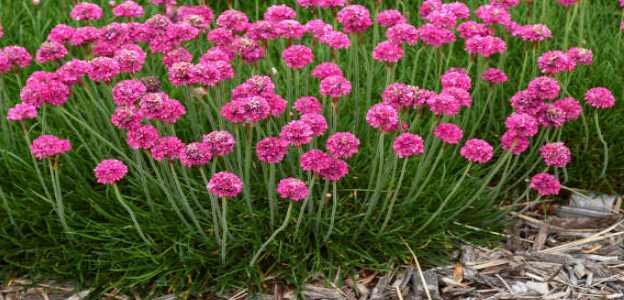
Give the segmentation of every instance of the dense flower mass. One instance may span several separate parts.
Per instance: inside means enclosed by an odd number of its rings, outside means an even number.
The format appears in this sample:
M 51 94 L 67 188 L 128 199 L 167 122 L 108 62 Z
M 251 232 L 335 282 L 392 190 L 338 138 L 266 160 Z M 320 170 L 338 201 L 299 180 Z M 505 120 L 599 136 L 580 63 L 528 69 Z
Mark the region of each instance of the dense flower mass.
M 555 195 L 559 194 L 561 186 L 559 180 L 554 176 L 550 174 L 546 173 L 540 173 L 535 175 L 531 178 L 530 185 L 531 189 L 537 191 L 540 196 L 548 196 Z
M 358 148 L 360 144 L 360 140 L 353 134 L 349 132 L 337 132 L 328 138 L 326 144 L 329 154 L 337 158 L 350 158 L 358 152 Z
M 610 108 L 615 105 L 615 98 L 611 92 L 611 91 L 605 88 L 601 87 L 594 87 L 596 88 L 589 89 L 586 93 L 584 98 L 586 102 L 595 108 L 601 109 Z
M 441 140 L 445 143 L 450 144 L 458 144 L 463 137 L 463 133 L 462 129 L 458 126 L 452 123 L 441 123 L 436 126 L 433 135 Z
M 102 161 L 94 168 L 94 173 L 98 183 L 103 184 L 114 184 L 122 179 L 128 173 L 128 169 L 126 165 L 122 162 L 118 160 L 112 159 Z
M 460 150 L 460 154 L 466 159 L 472 162 L 482 164 L 486 163 L 492 159 L 493 153 L 493 148 L 490 144 L 483 140 L 479 139 L 469 139 Z
M 32 141 L 30 149 L 33 156 L 40 160 L 51 157 L 57 156 L 65 153 L 71 150 L 71 144 L 69 140 L 65 139 L 61 139 L 55 136 L 51 135 L 42 135 Z
M 369 109 L 366 116 L 366 120 L 371 127 L 381 130 L 383 132 L 390 132 L 395 130 L 398 128 L 399 120 L 399 116 L 397 111 L 392 106 L 385 104 L 376 104 Z
M 564 143 L 558 142 L 556 143 L 551 143 L 543 145 L 540 149 L 540 154 L 544 161 L 546 165 L 556 167 L 564 167 L 570 162 L 571 158 L 571 151 Z
M 393 143 L 392 147 L 396 155 L 401 158 L 404 158 L 421 154 L 424 152 L 424 143 L 423 139 L 419 135 L 408 133 L 403 133 L 396 137 Z
M 235 197 L 240 194 L 243 188 L 243 182 L 236 174 L 228 172 L 218 172 L 212 176 L 207 184 L 207 188 L 210 193 L 218 197 L 224 198 L 227 197 Z
M 302 180 L 290 177 L 280 180 L 277 186 L 277 192 L 281 198 L 287 199 L 295 201 L 299 201 L 304 199 L 308 197 L 309 193 L 308 187 L 306 185 Z

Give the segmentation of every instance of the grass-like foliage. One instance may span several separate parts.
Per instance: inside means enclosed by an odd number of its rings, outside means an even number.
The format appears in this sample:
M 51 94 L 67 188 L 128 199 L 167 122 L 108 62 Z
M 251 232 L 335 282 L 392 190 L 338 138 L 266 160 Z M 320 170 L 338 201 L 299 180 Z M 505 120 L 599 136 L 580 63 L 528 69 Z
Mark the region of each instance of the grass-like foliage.
M 229 8 L 227 1 L 210 1 L 212 20 L 202 8 L 170 7 L 143 2 L 144 14 L 135 18 L 114 16 L 133 13 L 132 7 L 112 9 L 107 1 L 95 1 L 103 11 L 65 1 L 28 1 L 0 0 L 0 20 L 4 35 L 0 40 L 0 262 L 3 277 L 22 274 L 71 278 L 106 291 L 114 287 L 147 287 L 185 293 L 213 292 L 243 286 L 260 291 L 268 279 L 298 286 L 318 275 L 348 277 L 359 268 L 381 270 L 409 261 L 408 245 L 429 264 L 442 260 L 457 240 L 484 242 L 493 239 L 464 225 L 496 229 L 503 225 L 504 208 L 536 199 L 555 201 L 574 187 L 621 193 L 624 170 L 624 108 L 614 99 L 622 99 L 623 36 L 620 30 L 621 10 L 616 0 L 585 0 L 566 6 L 555 0 L 496 1 L 496 6 L 481 6 L 488 1 L 467 1 L 466 5 L 416 1 L 356 1 L 364 7 L 305 8 L 292 1 L 233 1 L 230 6 L 248 15 L 250 26 L 242 19 L 218 17 Z M 34 58 L 30 61 L 12 45 L 24 47 Z M 270 5 L 287 4 L 291 9 Z

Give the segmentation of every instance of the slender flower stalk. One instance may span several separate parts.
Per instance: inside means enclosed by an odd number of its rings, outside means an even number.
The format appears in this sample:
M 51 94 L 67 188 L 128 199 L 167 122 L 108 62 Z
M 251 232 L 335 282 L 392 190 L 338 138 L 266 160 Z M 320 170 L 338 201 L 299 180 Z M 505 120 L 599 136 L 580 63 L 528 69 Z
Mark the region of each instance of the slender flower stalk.
M 113 188 L 116 198 L 118 201 L 127 212 L 130 216 L 134 226 L 142 240 L 146 243 L 146 245 L 150 246 L 153 244 L 150 241 L 143 232 L 139 223 L 133 211 L 124 200 L 122 195 L 119 190 L 118 186 L 115 184 L 113 184 Z
M 54 158 L 48 159 L 48 164 L 53 186 L 53 191 L 55 199 L 55 203 L 54 208 L 57 215 L 65 233 L 71 232 L 71 230 L 67 223 L 65 215 L 65 209 L 62 192 L 61 186 L 59 178 L 59 168 L 58 161 Z
M 607 170 L 609 161 L 609 148 L 607 143 L 602 133 L 602 131 L 600 125 L 598 113 L 596 110 L 594 113 L 594 120 L 597 131 L 598 137 L 603 147 L 603 166 L 600 175 L 600 177 L 605 177 L 606 175 Z
M 251 260 L 249 264 L 250 267 L 253 267 L 260 256 L 264 251 L 269 244 L 275 239 L 277 235 L 285 229 L 288 225 L 289 220 L 291 216 L 291 213 L 293 208 L 294 202 L 291 202 L 289 205 L 283 222 L 279 228 L 273 232 L 271 236 L 263 243 L 259 249 L 255 254 Z
M 336 213 L 338 202 L 337 184 L 334 180 L 331 184 L 332 186 L 332 209 L 330 219 L 330 224 L 326 234 L 324 238 L 325 241 L 329 240 L 330 237 L 333 231 L 334 226 L 335 222 Z
M 382 235 L 392 215 L 393 209 L 401 189 L 402 185 L 405 175 L 407 167 L 408 161 L 407 159 L 404 159 L 401 169 L 399 177 L 395 191 L 392 193 L 392 197 L 385 217 L 382 225 L 379 230 L 378 235 L 378 237 Z

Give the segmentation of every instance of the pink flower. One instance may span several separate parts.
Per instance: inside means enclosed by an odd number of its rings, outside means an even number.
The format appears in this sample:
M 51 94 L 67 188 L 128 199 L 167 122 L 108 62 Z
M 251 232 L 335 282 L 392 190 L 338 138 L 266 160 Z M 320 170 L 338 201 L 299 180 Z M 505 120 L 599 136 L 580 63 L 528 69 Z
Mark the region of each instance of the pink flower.
M 471 162 L 482 164 L 486 163 L 492 159 L 493 155 L 493 148 L 490 144 L 483 140 L 479 139 L 469 139 L 463 146 L 460 151 L 461 156 Z
M 318 114 L 322 113 L 323 109 L 321 104 L 318 100 L 318 99 L 312 96 L 305 96 L 296 100 L 293 105 L 295 110 L 302 114 L 313 113 L 318 113 Z
M 70 88 L 58 79 L 56 75 L 57 74 L 39 71 L 32 74 L 27 81 L 26 85 L 21 89 L 20 96 L 22 102 L 38 107 L 46 103 L 55 106 L 63 105 L 67 101 L 70 94 Z
M 422 154 L 424 151 L 424 144 L 423 139 L 418 135 L 405 132 L 401 134 L 395 138 L 394 142 L 392 147 L 396 155 L 400 158 L 404 158 Z
M 50 41 L 48 41 L 41 44 L 40 48 L 37 50 L 35 59 L 37 63 L 42 64 L 52 61 L 59 60 L 63 58 L 67 55 L 68 51 L 61 43 Z
M 255 41 L 245 37 L 243 37 L 235 40 L 233 45 L 234 47 L 240 55 L 243 60 L 247 63 L 253 63 L 262 59 L 265 55 L 265 50 Z
M 268 137 L 259 141 L 256 145 L 256 154 L 259 160 L 271 164 L 275 164 L 280 162 L 284 159 L 288 152 L 288 143 L 280 138 L 276 137 Z
M 128 167 L 122 162 L 113 158 L 108 160 L 103 160 L 95 167 L 94 172 L 96 178 L 98 183 L 103 184 L 114 184 L 124 178 L 128 172 Z
M 239 32 L 245 31 L 249 27 L 249 22 L 248 18 L 245 13 L 235 10 L 231 9 L 223 12 L 218 16 L 217 21 L 217 25 L 220 27 L 232 30 L 232 31 Z
M 222 107 L 221 114 L 223 116 L 229 121 L 235 123 L 245 122 L 250 123 L 256 123 L 269 117 L 271 108 L 268 102 L 265 98 L 257 96 L 252 96 L 233 100 Z
M 429 99 L 437 95 L 436 93 L 430 90 L 419 88 L 417 88 L 416 92 L 415 90 L 414 107 L 415 107 L 426 104 Z
M 321 8 L 333 8 L 340 7 L 345 5 L 345 0 L 318 0 L 317 6 Z M 316 0 L 312 0 L 310 1 L 314 1 Z
M 178 100 L 172 99 L 167 99 L 163 104 L 163 108 L 162 112 L 158 115 L 156 119 L 169 124 L 173 124 L 186 113 L 186 109 Z
M 275 24 L 277 25 L 275 27 L 276 32 L 281 38 L 290 39 L 301 39 L 306 31 L 305 27 L 296 20 L 283 20 Z
M 156 142 L 150 149 L 151 157 L 158 161 L 178 159 L 179 153 L 183 150 L 184 146 L 185 146 L 180 139 L 174 136 L 168 136 L 164 137 L 160 137 Z
M 298 147 L 310 143 L 314 136 L 314 132 L 311 127 L 307 122 L 299 120 L 294 120 L 283 126 L 280 132 L 280 138 L 285 141 L 289 144 Z
M 398 127 L 399 119 L 399 115 L 397 111 L 392 106 L 385 104 L 380 103 L 372 106 L 368 111 L 366 116 L 366 120 L 368 124 L 372 127 L 380 130 L 383 132 L 390 132 L 396 130 Z
M 514 131 L 506 131 L 501 137 L 501 147 L 505 150 L 510 151 L 514 155 L 518 155 L 524 152 L 528 149 L 530 143 L 528 137 L 519 135 Z
M 471 94 L 467 91 L 463 89 L 457 88 L 451 87 L 453 88 L 447 88 L 443 89 L 441 94 L 447 94 L 453 96 L 459 103 L 461 107 L 468 107 L 468 108 L 472 106 L 472 98 Z
M 490 0 L 490 4 L 500 6 L 504 8 L 509 8 L 517 6 L 520 2 L 520 0 Z
M 466 40 L 465 49 L 468 53 L 473 54 L 477 54 L 487 58 L 493 55 L 503 53 L 507 50 L 506 43 L 501 39 L 497 37 L 491 36 L 475 36 Z
M 127 137 L 127 142 L 130 147 L 131 148 L 136 150 L 141 149 L 149 149 L 154 146 L 160 137 L 159 133 L 157 129 L 151 125 L 144 125 L 139 127 L 128 130 Z
M 319 170 L 318 174 L 325 179 L 331 181 L 338 181 L 348 174 L 349 168 L 347 163 L 339 159 L 330 157 L 323 168 Z
M 512 32 L 513 35 L 518 36 L 522 39 L 526 41 L 535 42 L 539 42 L 547 39 L 552 37 L 552 33 L 546 25 L 542 24 L 534 24 L 532 25 L 527 25 L 521 26 Z
M 112 11 L 114 16 L 121 17 L 140 17 L 144 14 L 144 10 L 142 6 L 131 0 L 127 0 L 114 7 Z
M 319 37 L 319 41 L 323 44 L 328 46 L 334 49 L 344 49 L 350 47 L 351 42 L 348 36 L 344 33 L 339 31 L 335 31 L 331 30 L 323 34 Z
M 118 128 L 127 129 L 137 128 L 137 127 L 141 126 L 141 122 L 143 118 L 142 114 L 140 113 L 139 109 L 134 106 L 118 106 L 113 113 L 111 119 L 112 124 Z
M 221 79 L 221 75 L 219 71 L 214 63 L 199 63 L 201 64 L 191 65 L 188 71 L 188 79 L 187 84 L 198 84 L 211 87 L 215 86 L 219 83 Z M 182 64 L 186 65 L 188 63 L 179 63 L 174 66 L 178 66 Z M 184 78 L 183 82 L 187 80 Z
M 570 121 L 578 119 L 582 112 L 582 108 L 579 102 L 575 99 L 571 97 L 567 97 L 562 99 L 557 100 L 554 102 L 554 106 L 563 111 L 565 114 L 566 121 Z
M 442 1 L 440 0 L 424 0 L 420 7 L 419 8 L 419 15 L 424 18 L 434 11 L 440 9 L 442 6 Z
M 303 26 L 305 27 L 307 32 L 308 32 L 313 36 L 318 39 L 325 34 L 334 31 L 333 27 L 322 20 L 318 19 L 314 19 L 309 21 Z
M 511 16 L 507 10 L 503 7 L 496 5 L 482 5 L 476 10 L 475 15 L 480 19 L 486 24 L 496 24 L 505 25 L 511 22 Z
M 330 136 L 326 142 L 326 147 L 330 155 L 336 158 L 340 158 L 344 159 L 349 158 L 356 154 L 358 150 L 360 143 L 359 139 L 353 134 L 349 132 L 338 132 Z
M 555 143 L 550 143 L 543 145 L 540 149 L 540 154 L 544 161 L 547 166 L 564 168 L 571 160 L 571 152 L 569 148 L 565 144 L 561 142 L 557 142 Z
M 530 81 L 528 85 L 528 91 L 534 95 L 539 99 L 546 100 L 550 100 L 554 99 L 559 95 L 560 91 L 560 87 L 558 81 L 552 78 L 545 76 L 540 76 Z
M 163 57 L 163 63 L 168 69 L 172 67 L 174 65 L 173 64 L 182 62 L 189 63 L 192 61 L 193 57 L 192 55 L 186 48 L 180 47 L 166 53 Z
M 321 79 L 328 78 L 326 77 L 333 76 L 343 76 L 343 73 L 339 66 L 334 63 L 330 62 L 325 62 L 318 65 L 312 70 L 311 75 L 316 78 Z
M 445 28 L 450 29 L 456 26 L 457 18 L 456 14 L 451 10 L 447 4 L 443 4 L 439 9 L 434 10 L 426 16 L 425 15 L 424 19 L 437 26 L 441 28 Z M 469 16 L 469 10 L 468 13 Z
M 443 89 L 453 88 L 453 87 L 462 89 L 468 91 L 470 91 L 472 84 L 471 78 L 464 69 L 458 68 L 451 68 L 444 73 L 441 78 L 441 84 Z
M 323 169 L 327 167 L 330 163 L 331 157 L 327 154 L 320 150 L 316 149 L 312 149 L 302 154 L 300 158 L 300 167 L 305 171 L 310 171 L 318 173 Z
M 226 47 L 216 46 L 218 47 L 213 47 L 208 49 L 200 58 L 200 63 L 205 63 L 219 61 L 231 62 L 235 57 L 236 53 L 233 50 Z
M 87 74 L 89 78 L 94 81 L 100 81 L 109 82 L 121 72 L 120 67 L 117 61 L 111 58 L 107 57 L 97 57 L 90 61 L 90 68 Z
M 558 179 L 552 175 L 547 173 L 539 173 L 531 177 L 530 188 L 537 191 L 540 196 L 558 195 L 561 187 Z
M 575 4 L 580 0 L 557 0 L 558 3 L 565 6 L 570 6 Z
M 434 130 L 433 135 L 441 140 L 445 143 L 450 144 L 458 144 L 463 137 L 463 133 L 462 129 L 458 126 L 452 123 L 439 123 Z
M 406 22 L 406 18 L 402 15 L 400 11 L 394 9 L 390 9 L 388 10 L 380 11 L 377 16 L 376 20 L 379 25 L 383 27 L 391 27 L 397 24 L 401 24 Z
M 275 94 L 275 85 L 272 81 L 270 77 L 266 76 L 254 75 L 243 83 L 239 85 L 232 90 L 232 99 L 241 98 L 255 96 L 259 96 L 267 98 L 274 94 Z
M 286 5 L 275 5 L 268 7 L 263 16 L 266 21 L 272 22 L 276 23 L 285 20 L 292 19 L 296 19 L 296 12 L 290 7 Z
M 391 105 L 396 109 L 413 107 L 415 104 L 418 91 L 418 88 L 413 86 L 400 83 L 394 83 L 387 86 L 382 95 L 383 103 Z
M 290 178 L 285 178 L 280 181 L 277 186 L 277 192 L 281 198 L 287 199 L 295 201 L 299 201 L 307 198 L 309 194 L 309 190 L 305 183 L 301 180 L 294 178 L 288 177 Z
M 131 73 L 136 73 L 140 71 L 143 67 L 145 60 L 146 55 L 140 47 L 136 45 L 130 44 L 114 52 L 114 58 L 117 62 L 119 66 L 120 72 Z
M 387 39 L 391 42 L 397 44 L 405 43 L 409 45 L 415 45 L 419 38 L 419 32 L 417 28 L 412 25 L 403 23 L 392 26 L 388 29 L 386 33 Z
M 167 108 L 165 102 L 170 99 L 165 93 L 159 92 L 157 93 L 148 93 L 143 95 L 140 100 L 139 105 L 141 113 L 148 119 L 159 119 L 165 112 Z
M 591 65 L 593 61 L 593 54 L 591 50 L 590 49 L 580 48 L 574 47 L 576 48 L 572 48 L 567 51 L 567 55 L 574 61 L 578 64 L 589 65 Z
M 311 49 L 305 46 L 301 45 L 293 45 L 283 50 L 282 57 L 286 63 L 288 67 L 295 69 L 301 69 L 305 67 L 313 61 L 314 57 Z
M 210 31 L 207 35 L 208 40 L 217 46 L 222 46 L 226 47 L 231 45 L 235 38 L 233 31 L 230 30 L 225 28 L 217 28 L 215 29 Z
M 207 188 L 209 192 L 217 196 L 222 198 L 231 197 L 235 197 L 240 194 L 243 188 L 243 183 L 240 178 L 236 175 L 232 173 L 228 172 L 218 172 L 213 175 L 207 184 Z
M 82 27 L 79 27 L 75 29 L 68 43 L 73 46 L 81 46 L 87 43 L 93 42 L 98 38 L 99 32 L 97 28 L 93 26 L 86 26 Z
M 540 124 L 545 127 L 561 127 L 567 120 L 565 112 L 556 106 L 550 103 L 542 105 L 536 116 Z
M 316 113 L 306 113 L 308 114 L 303 114 L 299 119 L 309 125 L 314 137 L 322 136 L 327 129 L 328 125 L 324 116 L 320 114 Z
M 570 57 L 565 53 L 561 51 L 556 50 L 554 51 L 548 51 L 538 58 L 538 65 L 541 71 L 546 74 L 555 74 L 563 72 L 570 72 L 574 70 L 576 66 L 576 62 Z
M 168 69 L 168 78 L 171 83 L 176 86 L 182 86 L 191 84 L 192 80 L 191 75 L 191 69 L 193 68 L 193 64 L 186 62 L 179 62 L 172 65 L 172 67 Z
M 420 38 L 424 43 L 433 47 L 438 48 L 445 44 L 449 44 L 454 42 L 456 38 L 454 32 L 448 29 L 439 27 L 433 24 L 427 23 L 419 28 L 419 34 Z
M 218 131 L 213 131 L 203 136 L 202 143 L 206 144 L 209 148 L 213 156 L 225 156 L 232 152 L 236 144 L 236 140 L 229 132 L 222 130 L 216 130 Z
M 91 3 L 84 2 L 75 5 L 70 13 L 70 17 L 74 20 L 78 21 L 85 20 L 96 20 L 100 19 L 103 15 L 103 11 L 98 5 Z
M 611 92 L 611 91 L 606 88 L 602 87 L 596 87 L 588 90 L 585 94 L 584 98 L 587 103 L 591 106 L 595 108 L 601 109 L 610 108 L 615 105 L 615 98 Z
M 12 121 L 20 121 L 29 119 L 33 119 L 37 118 L 37 108 L 31 104 L 23 103 L 18 103 L 13 107 L 8 110 L 7 115 L 7 120 Z
M 361 5 L 350 5 L 345 7 L 339 11 L 336 17 L 338 21 L 343 27 L 346 33 L 361 32 L 365 31 L 372 25 L 372 21 L 370 17 L 370 14 L 367 8 Z
M 270 109 L 270 114 L 275 117 L 279 117 L 286 109 L 288 105 L 288 102 L 280 96 L 276 94 L 273 95 L 267 99 Z
M 512 96 L 511 100 L 511 104 L 514 109 L 518 112 L 527 113 L 531 115 L 536 115 L 539 111 L 544 103 L 543 99 L 538 98 L 535 94 L 527 90 L 521 90 Z
M 532 116 L 528 114 L 524 113 L 514 112 L 505 120 L 505 125 L 507 129 L 514 132 L 520 136 L 530 137 L 536 135 L 539 129 L 539 125 L 536 119 Z
M 19 46 L 8 46 L 0 50 L 0 56 L 6 57 L 9 63 L 14 66 L 21 68 L 25 68 L 29 66 L 32 61 L 32 57 L 28 51 L 24 48 Z
M 213 11 L 208 6 L 204 5 L 188 6 L 190 5 L 184 5 L 177 8 L 176 13 L 176 21 L 188 24 L 198 29 L 203 30 L 208 28 L 213 18 Z
M 461 104 L 459 100 L 454 96 L 449 93 L 443 92 L 439 94 L 432 97 L 427 100 L 427 104 L 432 112 L 437 115 L 452 116 L 458 114 L 461 108 Z
M 508 80 L 508 76 L 502 70 L 495 68 L 489 68 L 481 74 L 481 78 L 486 81 L 490 82 L 490 83 L 495 85 L 503 83 L 507 81 Z
M 42 160 L 42 159 L 56 156 L 61 155 L 71 150 L 71 142 L 67 139 L 61 139 L 55 136 L 51 135 L 42 135 L 32 141 L 30 148 L 32 155 L 36 157 L 37 159 Z
M 145 86 L 141 81 L 137 80 L 124 80 L 117 83 L 113 88 L 112 93 L 114 102 L 118 105 L 132 105 L 145 94 L 147 90 Z
M 61 66 L 55 73 L 61 81 L 67 85 L 71 85 L 76 84 L 81 82 L 83 76 L 89 71 L 90 65 L 87 61 L 72 59 Z
M 188 167 L 203 165 L 207 164 L 212 158 L 212 152 L 210 148 L 211 147 L 204 143 L 198 143 L 197 142 L 188 144 L 181 149 L 179 155 L 180 162 L 185 166 Z
M 404 51 L 402 47 L 389 41 L 383 41 L 377 45 L 373 51 L 372 55 L 373 59 L 386 63 L 395 63 L 399 61 L 404 55 Z
M 245 35 L 246 37 L 257 41 L 268 40 L 272 40 L 278 37 L 277 32 L 275 28 L 275 23 L 263 20 L 261 20 L 250 24 L 246 34 Z
M 457 26 L 457 30 L 459 33 L 461 38 L 466 39 L 471 38 L 475 36 L 486 36 L 493 35 L 492 31 L 487 25 L 479 23 L 472 21 L 467 21 Z
M 350 82 L 345 78 L 341 76 L 336 75 L 334 76 L 330 76 L 325 78 L 321 80 L 320 85 L 320 91 L 321 95 L 325 96 L 329 96 L 335 98 L 346 96 L 350 94 L 352 86 Z

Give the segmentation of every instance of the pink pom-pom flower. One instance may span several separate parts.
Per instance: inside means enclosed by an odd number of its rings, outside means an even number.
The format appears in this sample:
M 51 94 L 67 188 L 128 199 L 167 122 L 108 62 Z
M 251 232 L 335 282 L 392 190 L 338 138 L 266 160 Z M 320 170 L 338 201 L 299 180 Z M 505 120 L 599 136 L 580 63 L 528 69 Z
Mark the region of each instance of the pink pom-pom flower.
M 30 104 L 24 103 L 19 103 L 8 110 L 7 115 L 7 120 L 12 121 L 20 121 L 29 119 L 33 119 L 37 118 L 38 113 L 36 107 Z
M 207 188 L 210 193 L 222 198 L 229 197 L 235 197 L 241 193 L 243 188 L 243 183 L 241 179 L 235 174 L 230 172 L 218 172 L 213 175 L 207 184 Z
M 441 140 L 445 143 L 450 144 L 458 144 L 463 137 L 463 133 L 462 129 L 458 126 L 452 123 L 439 123 L 434 130 L 433 135 Z
M 547 166 L 558 167 L 562 168 L 566 166 L 571 160 L 571 152 L 569 148 L 565 144 L 561 142 L 557 142 L 555 143 L 550 143 L 543 145 L 540 149 L 540 154 L 544 161 Z
M 256 145 L 256 154 L 259 160 L 263 162 L 271 164 L 275 164 L 281 162 L 285 157 L 287 155 L 289 143 L 277 137 L 268 137 L 259 141 Z
M 32 141 L 30 148 L 31 152 L 33 156 L 40 160 L 56 156 L 61 155 L 71 150 L 71 144 L 69 140 L 65 139 L 61 139 L 55 136 L 51 135 L 42 135 Z
M 491 160 L 493 156 L 493 148 L 490 144 L 483 140 L 479 139 L 469 139 L 463 146 L 460 151 L 461 156 L 471 162 L 475 163 L 484 164 Z
M 330 136 L 326 142 L 326 147 L 330 155 L 336 158 L 340 158 L 344 159 L 349 158 L 356 154 L 358 152 L 358 148 L 360 144 L 360 140 L 353 134 L 349 132 L 338 132 Z
M 349 95 L 351 92 L 352 86 L 350 81 L 345 78 L 341 76 L 330 76 L 323 79 L 320 83 L 320 93 L 324 96 L 329 96 L 335 98 L 337 98 Z
M 406 132 L 401 134 L 395 138 L 392 147 L 396 155 L 400 158 L 404 158 L 419 155 L 424 152 L 424 142 L 422 138 L 418 135 Z
M 546 173 L 538 173 L 531 178 L 530 184 L 530 188 L 537 191 L 540 196 L 545 196 L 558 195 L 560 191 L 561 187 L 559 180 L 554 176 L 550 174 Z
M 595 108 L 601 109 L 612 108 L 615 104 L 615 98 L 611 92 L 611 91 L 606 88 L 602 87 L 596 87 L 588 90 L 585 94 L 584 98 L 586 102 L 590 105 Z
M 212 155 L 217 156 L 225 156 L 232 152 L 236 144 L 236 141 L 233 135 L 227 131 L 223 130 L 216 130 L 218 131 L 213 131 L 203 136 L 202 142 L 208 146 Z
M 311 142 L 314 136 L 314 132 L 311 127 L 307 122 L 300 120 L 294 120 L 283 126 L 280 132 L 280 138 L 285 141 L 290 145 L 298 147 L 307 144 Z
M 366 116 L 366 120 L 368 124 L 372 127 L 380 130 L 383 132 L 390 132 L 396 130 L 398 127 L 399 119 L 399 115 L 396 109 L 389 105 L 380 103 L 372 106 L 368 111 Z
M 489 68 L 481 74 L 481 78 L 486 81 L 494 85 L 500 84 L 505 82 L 509 79 L 508 78 L 507 74 L 503 71 L 499 69 L 495 68 Z
M 282 57 L 286 63 L 288 67 L 295 69 L 301 69 L 313 62 L 314 56 L 311 49 L 305 46 L 301 45 L 293 45 L 283 50 Z
M 295 201 L 299 201 L 307 198 L 309 194 L 308 188 L 302 180 L 290 177 L 280 180 L 277 186 L 277 192 L 281 198 L 287 199 Z
M 128 167 L 122 162 L 118 160 L 114 159 L 102 160 L 95 168 L 94 173 L 98 183 L 103 184 L 114 184 L 124 178 L 128 172 Z
M 84 2 L 75 5 L 70 13 L 70 17 L 74 20 L 78 21 L 85 20 L 96 20 L 100 19 L 103 15 L 103 10 L 97 5 L 92 3 Z

